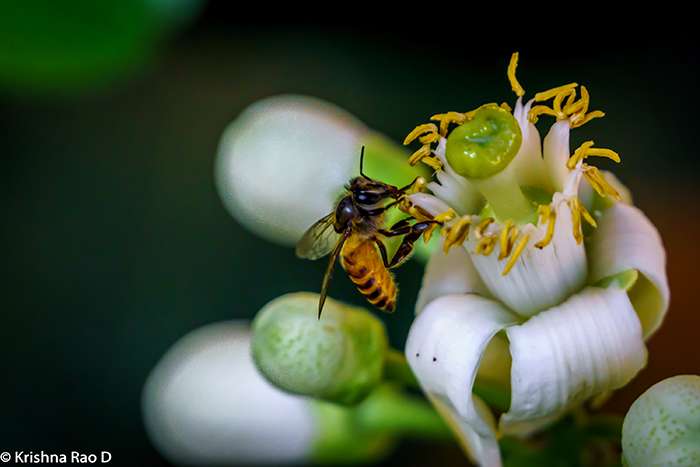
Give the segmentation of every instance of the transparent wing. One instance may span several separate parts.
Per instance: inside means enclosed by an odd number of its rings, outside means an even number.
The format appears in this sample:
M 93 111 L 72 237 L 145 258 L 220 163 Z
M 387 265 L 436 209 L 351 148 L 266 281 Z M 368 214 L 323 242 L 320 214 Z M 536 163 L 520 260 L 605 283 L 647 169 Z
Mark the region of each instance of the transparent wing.
M 320 319 L 321 315 L 326 299 L 335 264 L 338 257 L 342 249 L 344 243 L 351 231 L 346 231 L 338 240 L 332 251 L 323 279 L 321 289 L 318 310 L 318 319 Z
M 327 255 L 332 251 L 338 242 L 340 235 L 334 230 L 333 226 L 335 218 L 334 211 L 319 220 L 308 229 L 297 244 L 296 249 L 296 255 L 301 258 L 315 260 Z

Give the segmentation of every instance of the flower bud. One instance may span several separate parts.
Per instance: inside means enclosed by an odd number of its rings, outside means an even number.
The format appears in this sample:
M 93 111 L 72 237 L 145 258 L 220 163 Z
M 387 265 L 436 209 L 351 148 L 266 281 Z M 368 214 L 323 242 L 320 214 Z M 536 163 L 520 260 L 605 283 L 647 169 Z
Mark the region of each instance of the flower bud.
M 327 299 L 321 319 L 317 315 L 319 295 L 310 293 L 294 293 L 277 298 L 263 307 L 254 320 L 252 349 L 254 361 L 263 375 L 276 386 L 292 393 L 304 395 L 344 404 L 354 404 L 360 401 L 381 382 L 388 345 L 388 339 L 383 325 L 379 319 L 363 309 L 348 306 L 331 299 Z
M 666 379 L 654 385 L 644 393 L 633 403 L 624 420 L 622 432 L 623 457 L 626 465 L 635 467 L 668 466 L 688 467 L 700 465 L 700 375 L 681 375 Z
M 334 209 L 339 195 L 348 181 L 359 174 L 361 147 L 365 146 L 364 172 L 370 177 L 398 186 L 409 184 L 417 175 L 428 175 L 420 168 L 410 167 L 406 162 L 407 152 L 402 147 L 368 128 L 349 113 L 329 103 L 311 97 L 283 95 L 258 101 L 243 111 L 227 128 L 221 140 L 215 173 L 218 190 L 224 204 L 234 218 L 255 233 L 275 243 L 291 246 L 295 244 L 309 226 Z

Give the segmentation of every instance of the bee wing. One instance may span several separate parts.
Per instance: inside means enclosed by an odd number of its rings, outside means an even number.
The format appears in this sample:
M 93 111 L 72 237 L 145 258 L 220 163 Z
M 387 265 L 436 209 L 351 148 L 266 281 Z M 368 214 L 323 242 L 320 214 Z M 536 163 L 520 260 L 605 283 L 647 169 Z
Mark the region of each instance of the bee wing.
M 335 218 L 334 211 L 319 220 L 310 227 L 304 234 L 297 244 L 296 249 L 296 255 L 301 258 L 315 260 L 327 255 L 332 251 L 338 242 L 340 235 L 334 230 L 333 226 Z
M 323 307 L 326 300 L 327 294 L 336 260 L 342 249 L 344 243 L 350 233 L 349 229 L 338 239 L 329 258 L 329 261 L 323 278 L 320 295 L 318 311 L 318 318 L 320 319 Z

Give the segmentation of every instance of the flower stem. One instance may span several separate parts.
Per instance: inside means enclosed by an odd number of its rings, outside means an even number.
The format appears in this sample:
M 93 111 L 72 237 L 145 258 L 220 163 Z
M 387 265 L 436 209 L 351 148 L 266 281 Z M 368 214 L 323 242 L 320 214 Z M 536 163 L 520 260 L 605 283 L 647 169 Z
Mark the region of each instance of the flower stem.
M 354 415 L 355 421 L 362 430 L 379 434 L 392 434 L 421 439 L 450 440 L 454 439 L 452 434 L 447 425 L 432 407 L 425 401 L 418 398 L 401 393 L 390 385 L 384 385 L 376 390 L 369 398 L 358 407 Z
M 397 383 L 404 386 L 415 388 L 420 388 L 419 384 L 416 378 L 408 364 L 404 354 L 394 349 L 389 349 L 386 355 L 384 365 L 384 377 L 385 381 Z

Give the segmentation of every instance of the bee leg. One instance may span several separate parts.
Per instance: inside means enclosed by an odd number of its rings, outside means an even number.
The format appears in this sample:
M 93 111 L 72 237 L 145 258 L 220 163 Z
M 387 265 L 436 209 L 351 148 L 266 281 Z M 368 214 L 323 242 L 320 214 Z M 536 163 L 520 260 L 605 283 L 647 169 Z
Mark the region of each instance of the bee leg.
M 403 187 L 398 189 L 398 193 L 402 196 L 408 193 L 412 193 L 420 191 L 426 183 L 425 179 L 421 176 L 417 176 L 412 182 L 407 185 Z
M 411 226 L 407 226 L 408 232 L 405 232 L 405 235 L 401 243 L 388 266 L 388 268 L 393 268 L 397 267 L 407 260 L 413 251 L 415 242 L 428 230 L 435 224 L 438 222 L 434 221 L 425 221 L 423 222 L 419 222 Z M 404 229 L 396 229 L 400 231 Z
M 384 266 L 388 268 L 389 266 L 389 261 L 388 256 L 385 245 L 383 244 L 381 240 L 375 237 L 374 240 L 380 252 L 383 262 Z
M 376 216 L 381 214 L 392 207 L 395 206 L 401 202 L 399 201 L 395 201 L 383 207 L 378 208 L 370 210 L 364 211 L 365 215 L 370 216 Z

